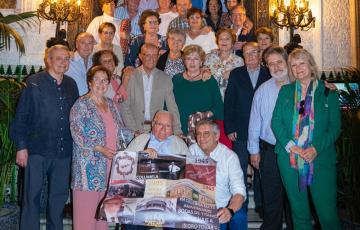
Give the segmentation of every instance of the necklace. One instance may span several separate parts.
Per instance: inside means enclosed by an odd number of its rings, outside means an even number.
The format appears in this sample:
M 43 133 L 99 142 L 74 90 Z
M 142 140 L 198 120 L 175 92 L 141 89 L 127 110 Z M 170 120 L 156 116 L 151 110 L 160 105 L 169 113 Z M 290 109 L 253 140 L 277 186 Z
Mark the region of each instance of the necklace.
M 195 79 L 201 75 L 201 71 L 200 70 L 199 74 L 192 76 L 189 75 L 188 72 L 185 72 L 185 76 L 186 74 L 185 79 L 189 81 L 192 81 L 197 80 Z

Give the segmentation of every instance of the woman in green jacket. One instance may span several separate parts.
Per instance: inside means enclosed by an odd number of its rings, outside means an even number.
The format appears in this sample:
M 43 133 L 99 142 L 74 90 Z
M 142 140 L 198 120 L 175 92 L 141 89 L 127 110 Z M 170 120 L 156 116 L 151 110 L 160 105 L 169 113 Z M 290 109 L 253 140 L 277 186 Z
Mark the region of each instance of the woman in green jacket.
M 274 111 L 272 121 L 272 129 L 277 140 L 275 151 L 277 155 L 280 172 L 291 206 L 293 220 L 295 229 L 312 229 L 312 219 L 309 204 L 308 189 L 311 195 L 322 229 L 340 229 L 336 205 L 336 161 L 335 142 L 340 132 L 340 112 L 337 92 L 325 90 L 324 83 L 318 80 L 318 73 L 315 61 L 311 54 L 303 49 L 296 49 L 290 54 L 288 62 L 290 76 L 295 80 L 292 84 L 286 85 L 281 88 Z

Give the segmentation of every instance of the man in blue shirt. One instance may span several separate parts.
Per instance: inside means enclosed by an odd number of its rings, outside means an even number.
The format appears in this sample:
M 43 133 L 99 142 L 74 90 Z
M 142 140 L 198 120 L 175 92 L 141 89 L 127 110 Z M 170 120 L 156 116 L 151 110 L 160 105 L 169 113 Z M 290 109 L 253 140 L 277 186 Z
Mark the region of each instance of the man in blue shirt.
M 268 67 L 272 78 L 261 85 L 256 91 L 253 100 L 251 110 L 248 134 L 248 140 L 247 147 L 250 154 L 250 159 L 251 163 L 255 168 L 260 170 L 264 215 L 264 221 L 260 229 L 282 229 L 283 214 L 286 196 L 281 179 L 277 163 L 276 155 L 274 151 L 276 140 L 271 128 L 271 121 L 273 112 L 280 89 L 283 85 L 289 83 L 287 63 L 287 52 L 281 47 L 270 47 L 264 55 L 264 58 Z M 290 211 L 286 209 L 286 220 L 288 229 L 292 229 L 290 216 Z
M 15 144 L 17 152 L 16 159 L 16 163 L 20 166 L 25 168 L 23 197 L 20 224 L 20 229 L 32 230 L 36 230 L 40 229 L 40 198 L 43 182 L 46 176 L 49 186 L 46 220 L 47 229 L 63 229 L 62 218 L 63 209 L 69 193 L 69 188 L 70 166 L 72 151 L 72 139 L 69 124 L 69 116 L 70 110 L 73 104 L 78 97 L 78 92 L 76 84 L 74 80 L 64 74 L 69 67 L 70 53 L 67 47 L 62 45 L 56 45 L 49 48 L 45 53 L 46 71 L 37 73 L 29 77 L 26 82 L 27 87 L 23 90 L 11 128 L 11 137 Z

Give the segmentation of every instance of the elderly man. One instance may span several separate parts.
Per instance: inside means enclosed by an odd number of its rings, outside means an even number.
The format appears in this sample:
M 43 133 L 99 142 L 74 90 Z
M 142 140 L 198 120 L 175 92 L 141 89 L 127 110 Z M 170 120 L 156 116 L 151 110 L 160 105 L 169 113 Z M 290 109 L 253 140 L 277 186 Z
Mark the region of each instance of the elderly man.
M 70 60 L 70 65 L 68 70 L 65 74 L 69 76 L 74 79 L 78 88 L 79 93 L 80 97 L 88 92 L 88 87 L 86 77 L 87 72 L 92 65 L 92 55 L 95 43 L 94 37 L 90 33 L 84 32 L 80 32 L 76 37 L 75 44 L 76 48 L 76 52 L 75 52 Z
M 47 207 L 46 222 L 47 229 L 55 229 L 59 230 L 63 229 L 62 218 L 63 209 L 69 193 L 69 188 L 70 166 L 72 151 L 72 140 L 70 132 L 69 117 L 70 110 L 73 104 L 78 97 L 78 92 L 75 81 L 64 74 L 69 65 L 70 54 L 68 48 L 62 45 L 56 45 L 49 48 L 45 53 L 46 71 L 37 73 L 29 77 L 26 82 L 27 86 L 23 91 L 18 105 L 15 117 L 11 126 L 11 138 L 15 143 L 17 152 L 16 157 L 16 163 L 20 166 L 25 168 L 24 188 L 20 224 L 20 229 L 33 230 L 40 230 L 40 198 L 43 181 L 47 177 L 49 188 Z
M 231 22 L 232 20 L 231 28 L 236 32 L 237 40 L 234 45 L 234 50 L 237 55 L 242 57 L 243 55 L 243 47 L 245 43 L 251 41 L 255 41 L 256 39 L 253 32 L 252 27 L 248 21 L 248 26 L 245 26 L 246 19 L 247 19 L 245 7 L 239 4 L 232 8 L 231 13 Z
M 243 175 L 243 172 L 240 166 L 239 160 L 235 153 L 219 142 L 220 133 L 219 128 L 215 122 L 207 120 L 202 120 L 196 124 L 196 135 L 197 143 L 190 146 L 190 156 L 204 156 L 202 155 L 210 156 L 213 160 L 217 162 L 216 169 L 216 183 L 215 200 L 218 211 L 217 215 L 219 218 L 220 224 L 220 229 L 224 230 L 247 229 L 247 222 L 246 207 L 242 207 L 246 197 L 246 192 Z
M 114 12 L 115 17 L 121 20 L 128 19 L 130 19 L 131 23 L 131 27 L 130 34 L 134 37 L 138 35 L 142 34 L 138 23 L 139 19 L 140 16 L 142 12 L 139 10 L 139 6 L 140 0 L 131 0 L 126 2 L 128 3 L 124 6 L 118 7 L 115 10 L 115 14 Z
M 251 107 L 253 96 L 256 90 L 263 82 L 267 81 L 270 77 L 267 70 L 260 65 L 261 60 L 259 47 L 257 43 L 253 42 L 249 42 L 244 45 L 244 56 L 245 66 L 237 68 L 231 71 L 225 95 L 224 104 L 224 121 L 225 131 L 231 141 L 233 141 L 233 149 L 239 157 L 243 172 L 247 172 L 248 162 L 247 140 L 248 138 L 248 129 Z M 260 207 L 260 197 L 261 199 L 260 190 L 255 191 L 254 195 L 256 206 Z
M 252 105 L 248 133 L 248 150 L 250 154 L 251 163 L 255 168 L 260 169 L 263 200 L 264 216 L 264 221 L 260 229 L 282 229 L 283 212 L 286 198 L 286 196 L 278 168 L 276 155 L 274 151 L 276 140 L 271 128 L 271 121 L 273 112 L 280 89 L 283 85 L 289 83 L 287 63 L 287 55 L 286 50 L 281 47 L 270 47 L 264 55 L 264 58 L 271 74 L 272 78 L 261 85 L 255 93 Z M 292 229 L 291 218 L 288 218 L 290 214 L 289 210 L 285 210 L 288 229 Z
M 141 48 L 139 56 L 143 64 L 141 66 L 134 70 L 127 84 L 128 99 L 121 104 L 121 109 L 125 125 L 130 129 L 134 131 L 138 131 L 142 133 L 150 131 L 151 125 L 151 121 L 153 118 L 156 111 L 161 110 L 166 106 L 167 110 L 173 114 L 174 118 L 174 132 L 177 134 L 181 133 L 178 108 L 175 101 L 173 91 L 173 85 L 170 77 L 163 72 L 155 68 L 158 59 L 159 53 L 158 47 L 152 44 L 144 44 Z
M 93 35 L 97 43 L 99 42 L 99 28 L 101 24 L 105 22 L 109 22 L 113 24 L 116 28 L 115 32 L 116 32 L 113 40 L 113 44 L 120 46 L 120 35 L 119 30 L 120 32 L 120 27 L 121 19 L 117 18 L 114 17 L 115 8 L 115 4 L 114 0 L 99 0 L 99 6 L 103 13 L 103 15 L 95 17 L 90 23 L 86 31 L 87 32 Z
M 182 139 L 175 135 L 173 135 L 173 116 L 169 111 L 161 110 L 156 113 L 152 122 L 151 129 L 151 133 L 146 133 L 142 134 L 137 137 L 131 142 L 127 148 L 127 150 L 132 151 L 139 151 L 144 150 L 149 153 L 151 157 L 163 156 L 178 155 L 187 155 L 188 149 L 185 143 Z

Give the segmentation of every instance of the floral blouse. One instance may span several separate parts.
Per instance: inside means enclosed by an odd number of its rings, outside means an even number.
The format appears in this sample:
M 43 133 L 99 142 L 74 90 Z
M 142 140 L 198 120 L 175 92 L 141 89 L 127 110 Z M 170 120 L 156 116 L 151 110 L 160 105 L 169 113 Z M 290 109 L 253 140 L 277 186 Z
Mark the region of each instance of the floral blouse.
M 224 74 L 226 71 L 230 71 L 229 72 L 235 68 L 240 67 L 244 65 L 244 62 L 242 58 L 232 53 L 230 55 L 227 59 L 223 61 L 220 58 L 218 49 L 217 51 L 213 51 L 207 55 L 204 64 L 206 66 L 211 69 L 211 73 L 217 81 L 219 86 L 223 101 L 224 99 L 225 91 L 228 83 L 228 79 L 224 79 Z
M 175 75 L 179 73 L 181 73 L 185 71 L 185 67 L 182 58 L 177 59 L 173 60 L 172 61 L 169 57 L 166 62 L 166 63 L 165 67 L 164 72 L 172 78 Z
M 93 150 L 96 145 L 104 146 L 106 138 L 105 125 L 99 112 L 98 112 L 94 103 L 89 97 L 85 95 L 77 100 L 73 106 L 70 113 L 70 127 L 73 140 L 72 174 L 72 180 L 71 185 L 72 189 L 83 191 L 105 191 L 107 186 L 106 176 L 107 172 L 107 158 L 100 153 Z M 117 149 L 121 149 L 123 143 L 128 144 L 133 137 L 133 133 L 129 130 L 121 126 L 121 120 L 120 115 L 113 103 L 112 99 L 107 99 L 107 103 L 115 123 L 117 126 L 117 134 L 116 141 Z

